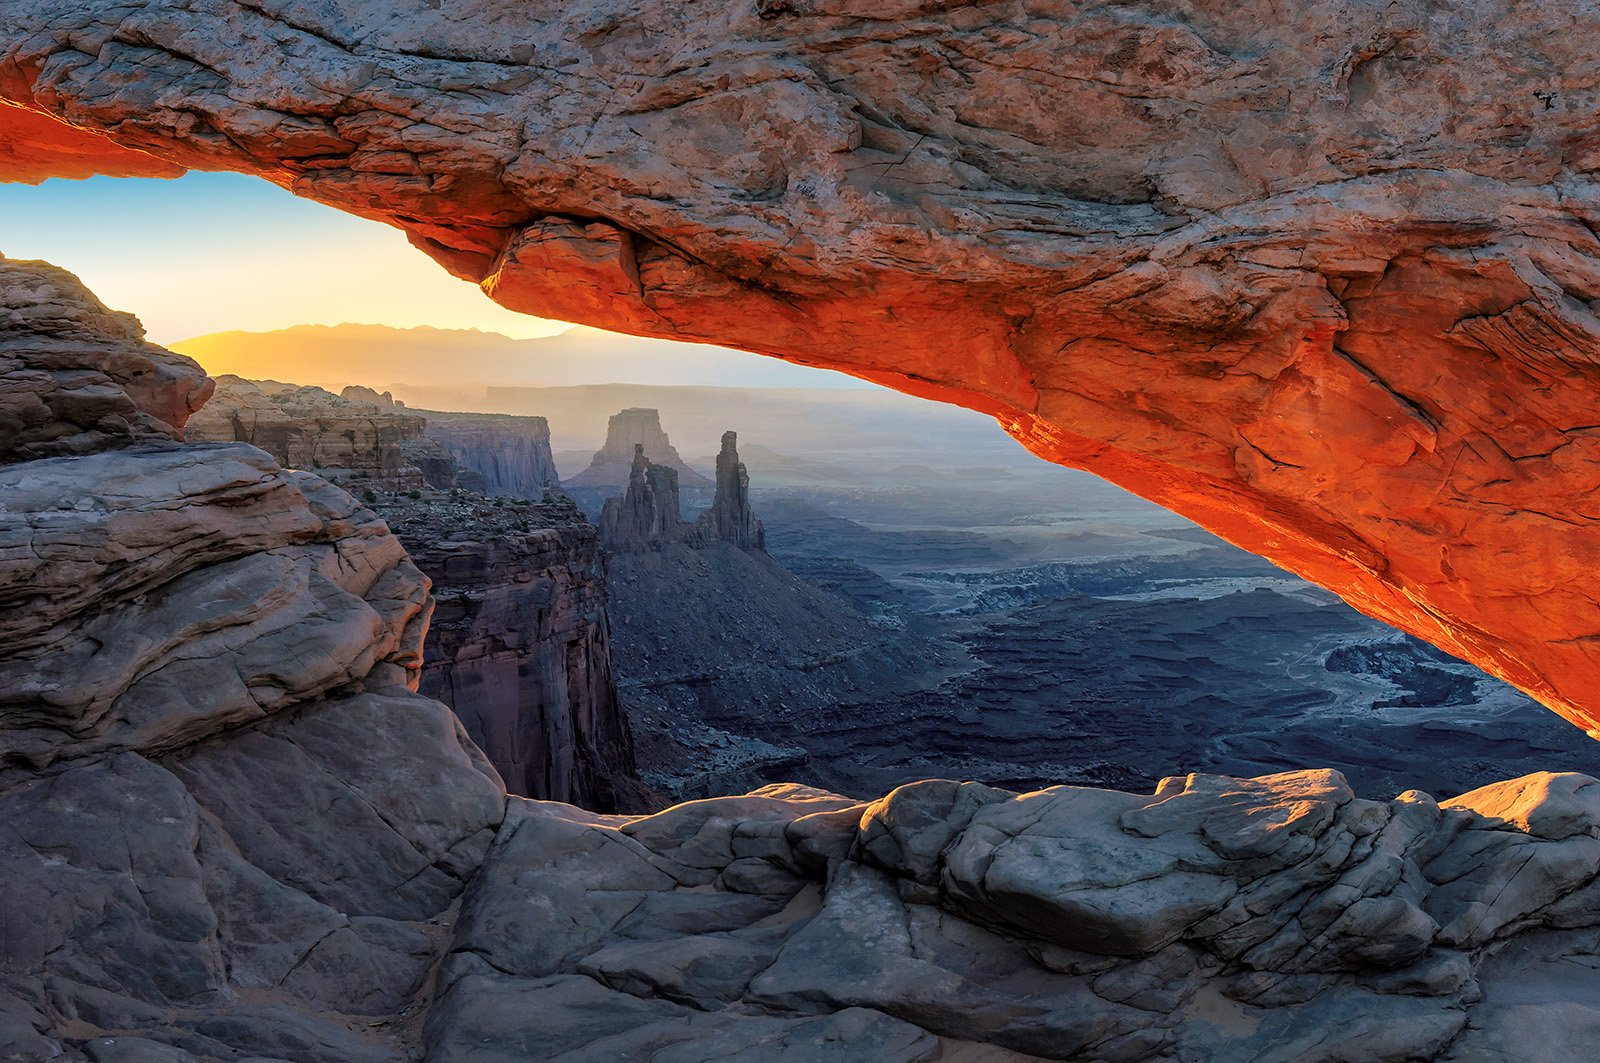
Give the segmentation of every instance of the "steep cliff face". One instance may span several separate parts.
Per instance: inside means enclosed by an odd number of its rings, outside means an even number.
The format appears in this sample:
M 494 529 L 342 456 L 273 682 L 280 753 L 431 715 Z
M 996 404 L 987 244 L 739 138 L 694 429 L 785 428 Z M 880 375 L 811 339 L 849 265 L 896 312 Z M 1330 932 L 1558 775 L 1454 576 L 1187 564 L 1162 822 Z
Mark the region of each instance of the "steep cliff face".
M 714 341 L 845 371 L 991 413 L 1037 454 L 1098 472 L 1341 594 L 1351 603 L 1507 678 L 1586 727 L 1600 727 L 1596 518 L 1591 512 L 1600 263 L 1595 177 L 1600 148 L 1588 82 L 1600 12 L 1552 2 L 1427 6 L 1321 0 L 1272 7 L 1035 4 L 1021 22 L 1010 5 L 897 3 L 868 9 L 850 1 L 558 6 L 321 6 L 294 14 L 230 0 L 173 15 L 94 1 L 11 5 L 0 17 L 0 97 L 79 125 L 20 122 L 8 173 L 82 173 L 99 151 L 109 173 L 175 165 L 257 172 L 304 195 L 403 227 L 416 245 L 511 309 L 653 335 Z
M 514 794 L 545 800 L 572 802 L 604 811 L 636 810 L 652 802 L 636 778 L 631 733 L 612 678 L 604 576 L 595 530 L 570 501 L 554 496 L 542 503 L 490 503 L 484 498 L 439 495 L 415 499 L 389 494 L 377 506 L 420 569 L 431 578 L 435 607 L 425 646 L 420 691 L 451 706 Z
M 539 501 L 547 488 L 560 486 L 560 481 L 551 452 L 549 424 L 544 417 L 428 411 L 419 411 L 427 420 L 426 436 L 444 448 L 459 467 L 474 473 L 477 492 Z
M 595 455 L 589 467 L 568 481 L 568 486 L 603 488 L 623 487 L 629 483 L 634 467 L 636 452 L 641 448 L 644 455 L 651 463 L 667 467 L 675 471 L 680 487 L 708 487 L 711 482 L 687 466 L 661 426 L 659 412 L 653 409 L 632 408 L 623 410 L 609 418 L 606 442 Z
M 749 501 L 749 476 L 744 463 L 739 460 L 736 433 L 728 430 L 722 437 L 721 448 L 716 461 L 716 485 L 713 503 L 696 521 L 701 535 L 714 541 L 725 542 L 743 549 L 764 549 L 764 528 L 752 511 Z
M 669 466 L 653 462 L 646 456 L 644 444 L 635 444 L 633 460 L 624 494 L 606 500 L 600 519 L 600 540 L 607 549 L 616 552 L 637 552 L 660 548 L 663 544 L 680 541 L 686 531 L 682 522 L 677 470 Z
M 1337 773 L 1309 771 L 1250 780 L 1198 775 L 1166 780 L 1152 795 L 1062 786 L 1024 794 L 934 779 L 868 803 L 795 786 L 681 805 L 652 816 L 608 816 L 512 797 L 446 706 L 414 693 L 428 604 L 426 583 L 382 522 L 338 488 L 243 444 L 176 444 L 193 372 L 176 372 L 148 398 L 97 369 L 117 344 L 86 338 L 80 367 L 120 419 L 100 431 L 109 451 L 85 451 L 78 408 L 39 384 L 42 371 L 77 389 L 64 344 L 34 357 L 0 301 L 0 349 L 22 353 L 0 369 L 0 394 L 30 393 L 62 420 L 33 419 L 25 445 L 71 438 L 74 454 L 36 457 L 0 450 L 0 661 L 0 915 L 0 1055 L 27 1063 L 271 1059 L 297 1063 L 630 1058 L 761 1061 L 983 1059 L 1569 1059 L 1591 1055 L 1600 980 L 1592 963 L 1600 917 L 1600 781 L 1540 773 L 1438 803 L 1414 790 L 1387 802 L 1358 799 Z M 162 422 L 134 447 L 123 426 Z M 768 558 L 717 544 L 754 564 Z M 146 354 L 135 333 L 123 353 Z
M 199 442 L 245 442 L 266 451 L 285 467 L 316 471 L 335 482 L 373 481 L 384 487 L 420 487 L 423 475 L 405 452 L 405 445 L 422 437 L 425 419 L 394 404 L 337 396 L 320 388 L 253 381 L 234 376 L 218 377 L 216 394 L 190 421 L 186 438 Z

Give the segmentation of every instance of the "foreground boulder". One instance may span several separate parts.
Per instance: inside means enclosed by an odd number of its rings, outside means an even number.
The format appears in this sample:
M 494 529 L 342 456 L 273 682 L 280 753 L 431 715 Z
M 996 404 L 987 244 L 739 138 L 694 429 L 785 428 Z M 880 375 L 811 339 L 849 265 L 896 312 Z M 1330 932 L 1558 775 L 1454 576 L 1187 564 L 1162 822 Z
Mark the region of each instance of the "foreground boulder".
M 1600 781 L 1581 776 L 1536 775 L 1438 804 L 1414 791 L 1387 802 L 1357 799 L 1336 772 L 1308 771 L 1248 780 L 1209 776 L 1166 779 L 1152 796 L 1062 786 L 1024 795 L 940 779 L 908 785 L 871 804 L 793 785 L 681 805 L 650 817 L 600 817 L 560 805 L 514 802 L 480 875 L 468 889 L 427 1028 L 428 1058 L 437 1060 L 602 1059 L 755 1060 L 1095 1059 L 1362 1060 L 1578 1058 L 1600 1018 L 1600 977 L 1589 962 L 1600 928 Z M 1524 1046 L 1511 1032 L 1526 1023 L 1539 1032 Z

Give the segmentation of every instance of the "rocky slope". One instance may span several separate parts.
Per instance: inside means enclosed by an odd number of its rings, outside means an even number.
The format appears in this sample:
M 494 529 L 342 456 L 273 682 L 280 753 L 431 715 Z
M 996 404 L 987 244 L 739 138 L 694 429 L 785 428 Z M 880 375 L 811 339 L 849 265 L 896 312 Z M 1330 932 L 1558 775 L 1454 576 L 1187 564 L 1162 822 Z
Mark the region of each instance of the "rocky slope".
M 439 922 L 486 851 L 505 809 L 502 785 L 445 706 L 414 694 L 429 606 L 426 581 L 378 517 L 317 476 L 283 469 L 250 445 L 174 443 L 203 375 L 186 359 L 152 354 L 129 317 L 105 314 L 65 272 L 0 260 L 0 349 L 11 352 L 0 393 L 29 393 L 64 417 L 52 423 L 30 414 L 28 435 L 2 452 L 0 578 L 7 633 L 0 661 L 0 877 L 7 883 L 0 948 L 0 1057 L 19 1060 L 177 1060 L 258 1057 L 309 1060 L 390 1060 L 407 1054 L 416 1034 L 385 1026 L 411 1007 L 445 941 Z M 106 417 L 95 426 L 108 450 L 86 453 L 79 398 L 89 388 Z M 103 369 L 151 358 L 166 371 L 135 373 L 126 387 Z M 70 456 L 29 458 L 41 439 L 70 441 Z M 160 421 L 135 442 L 126 430 Z M 60 394 L 39 385 L 48 373 Z
M 717 477 L 710 505 L 690 525 L 682 521 L 678 471 L 669 465 L 651 461 L 644 444 L 637 444 L 623 494 L 605 499 L 599 523 L 602 544 L 613 553 L 631 553 L 659 549 L 674 542 L 701 548 L 722 542 L 743 550 L 764 550 L 764 529 L 749 505 L 749 474 L 738 456 L 736 432 L 728 431 L 722 436 L 722 448 L 716 460 Z
M 380 496 L 375 506 L 432 584 L 435 607 L 425 644 L 420 692 L 450 705 L 514 795 L 570 802 L 605 811 L 645 809 L 656 802 L 636 778 L 630 728 L 612 677 L 604 573 L 594 529 L 570 501 L 555 495 L 540 503 L 511 502 L 463 494 L 430 492 L 414 499 L 398 493 Z
M 0 879 L 6 883 L 0 944 L 0 1056 L 82 1063 L 271 1059 L 316 1063 L 650 1059 L 774 1061 L 1236 1058 L 1324 1060 L 1582 1058 L 1599 1023 L 1600 782 L 1583 776 L 1536 774 L 1439 804 L 1415 791 L 1386 802 L 1357 799 L 1337 773 L 1312 771 L 1248 780 L 1196 775 L 1164 782 L 1152 796 L 1062 786 L 1024 794 L 947 781 L 918 782 L 871 804 L 795 786 L 679 806 L 649 817 L 607 816 L 512 796 L 445 705 L 414 693 L 428 608 L 427 583 L 380 520 L 342 491 L 244 444 L 177 444 L 196 371 L 175 359 L 172 374 L 122 385 L 101 373 L 98 401 L 124 412 L 103 451 L 33 458 L 8 450 L 0 474 L 0 594 L 7 637 L 0 644 Z M 29 333 L 0 327 L 0 346 L 13 354 L 0 393 L 39 386 L 40 363 L 73 390 L 83 379 L 65 368 L 81 292 L 54 311 L 64 335 L 34 361 Z M 146 352 L 135 334 L 83 335 L 83 369 Z M 25 444 L 81 436 L 82 421 L 35 419 Z M 44 268 L 0 262 L 0 282 Z
M 662 428 L 658 410 L 631 407 L 611 416 L 605 442 L 587 468 L 567 481 L 568 486 L 583 488 L 619 488 L 628 485 L 634 466 L 636 450 L 652 463 L 670 468 L 676 474 L 679 487 L 710 487 L 712 482 L 686 465 Z
M 547 488 L 561 485 L 551 452 L 549 425 L 543 417 L 493 414 L 457 413 L 421 410 L 427 422 L 426 436 L 446 450 L 457 466 L 474 474 L 473 489 L 481 493 L 541 501 Z
M 316 471 L 325 478 L 350 485 L 362 480 L 391 489 L 420 487 L 425 479 L 406 447 L 422 438 L 425 420 L 366 388 L 337 396 L 321 388 L 225 376 L 218 378 L 216 394 L 189 422 L 186 437 L 195 442 L 246 442 L 267 452 L 284 467 Z
M 993 414 L 1039 455 L 1096 471 L 1339 593 L 1353 604 L 1506 678 L 1586 727 L 1600 727 L 1595 515 L 1591 511 L 1600 264 L 1593 62 L 1600 12 L 1552 2 L 1428 6 L 1317 0 L 1273 7 L 1036 4 L 1020 19 L 1011 5 L 767 0 L 637 8 L 614 0 L 573 7 L 499 5 L 281 8 L 228 0 L 176 13 L 55 0 L 0 12 L 0 97 L 61 122 L 17 122 L 6 174 L 170 171 L 173 165 L 258 172 L 304 195 L 403 227 L 416 245 L 511 309 L 653 335 L 713 341 L 843 370 Z

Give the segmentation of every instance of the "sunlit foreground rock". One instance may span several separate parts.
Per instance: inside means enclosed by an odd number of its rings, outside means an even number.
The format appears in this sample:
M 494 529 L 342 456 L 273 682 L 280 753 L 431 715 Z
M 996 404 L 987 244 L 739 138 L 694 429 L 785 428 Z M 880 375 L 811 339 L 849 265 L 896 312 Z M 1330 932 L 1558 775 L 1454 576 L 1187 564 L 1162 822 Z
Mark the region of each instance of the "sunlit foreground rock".
M 1532 775 L 1439 804 L 1414 792 L 1385 803 L 1355 798 L 1337 773 L 1311 771 L 1249 781 L 1193 775 L 1146 795 L 1063 787 L 1020 796 L 973 783 L 919 782 L 869 804 L 793 786 L 683 805 L 646 817 L 600 816 L 568 805 L 513 798 L 446 706 L 413 693 L 428 602 L 426 584 L 382 522 L 339 489 L 247 446 L 176 443 L 199 370 L 174 356 L 158 379 L 91 378 L 107 420 L 84 420 L 37 377 L 41 363 L 77 392 L 67 345 L 40 347 L 31 329 L 3 328 L 31 295 L 0 312 L 0 418 L 25 412 L 28 441 L 0 451 L 0 1035 L 0 1059 L 76 1063 L 495 1061 L 649 1059 L 662 1063 L 1060 1059 L 1355 1060 L 1588 1058 L 1600 1033 L 1600 781 L 1577 775 Z M 78 334 L 80 369 L 148 351 L 121 317 L 56 315 L 107 324 Z M 77 293 L 62 306 L 98 307 L 64 271 L 0 259 L 0 291 Z M 71 439 L 67 454 L 30 458 L 15 447 Z
M 1589 729 L 1600 727 L 1600 539 L 1594 502 L 1600 285 L 1600 143 L 1589 71 L 1600 40 L 1600 12 L 1557 0 L 1439 5 L 1313 0 L 1258 6 L 813 0 L 547 4 L 457 2 L 128 4 L 117 0 L 32 0 L 0 7 L 0 100 L 0 178 L 235 168 L 406 230 L 417 246 L 509 308 L 647 334 L 710 340 L 850 372 L 991 413 L 1037 454 L 1103 474 L 1344 595 L 1350 602 L 1503 676 Z

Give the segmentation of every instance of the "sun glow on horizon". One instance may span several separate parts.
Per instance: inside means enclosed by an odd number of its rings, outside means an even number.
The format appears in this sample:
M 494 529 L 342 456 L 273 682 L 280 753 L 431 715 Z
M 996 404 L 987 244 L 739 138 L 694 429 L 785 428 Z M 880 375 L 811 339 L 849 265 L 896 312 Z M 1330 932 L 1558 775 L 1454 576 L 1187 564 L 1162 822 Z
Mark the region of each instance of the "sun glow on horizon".
M 516 314 L 489 301 L 475 285 L 453 277 L 409 244 L 399 230 L 302 199 L 259 178 L 235 174 L 193 173 L 174 180 L 131 178 L 52 179 L 37 186 L 0 183 L 0 254 L 19 259 L 44 259 L 73 272 L 110 307 L 138 315 L 153 342 L 168 345 L 224 331 L 271 331 L 308 324 L 335 326 L 356 320 L 396 328 L 428 327 L 481 330 L 520 340 L 555 335 L 574 327 L 569 323 Z

